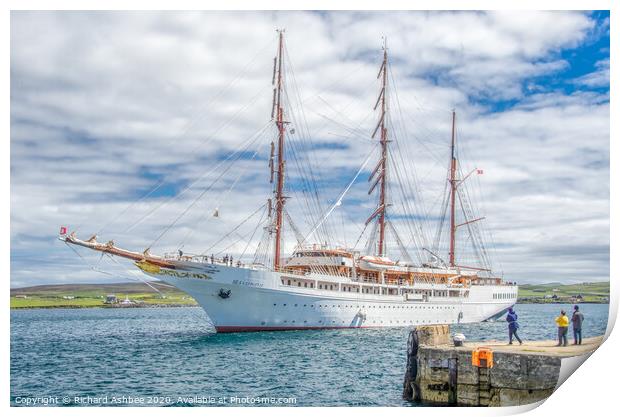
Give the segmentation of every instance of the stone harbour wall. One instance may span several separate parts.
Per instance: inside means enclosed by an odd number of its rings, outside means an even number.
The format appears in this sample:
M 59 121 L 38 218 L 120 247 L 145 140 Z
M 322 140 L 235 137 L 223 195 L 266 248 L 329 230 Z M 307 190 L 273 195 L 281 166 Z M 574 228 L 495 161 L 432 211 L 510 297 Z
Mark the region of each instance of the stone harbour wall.
M 451 340 L 449 326 L 421 326 L 413 330 L 409 340 L 407 369 L 403 397 L 408 400 L 434 404 L 473 406 L 511 406 L 529 404 L 546 398 L 552 394 L 558 381 L 561 363 L 561 357 L 550 355 L 533 354 L 526 351 L 510 352 L 493 352 L 493 367 L 489 368 L 476 367 L 472 363 L 472 354 L 473 346 L 454 347 Z

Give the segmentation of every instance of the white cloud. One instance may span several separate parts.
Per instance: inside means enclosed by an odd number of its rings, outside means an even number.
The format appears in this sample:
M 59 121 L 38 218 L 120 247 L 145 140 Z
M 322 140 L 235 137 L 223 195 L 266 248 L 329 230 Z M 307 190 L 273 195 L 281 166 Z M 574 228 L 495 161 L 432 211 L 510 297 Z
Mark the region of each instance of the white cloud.
M 596 71 L 592 72 L 578 78 L 575 81 L 576 84 L 583 85 L 589 87 L 608 87 L 610 80 L 610 63 L 609 58 L 595 62 Z

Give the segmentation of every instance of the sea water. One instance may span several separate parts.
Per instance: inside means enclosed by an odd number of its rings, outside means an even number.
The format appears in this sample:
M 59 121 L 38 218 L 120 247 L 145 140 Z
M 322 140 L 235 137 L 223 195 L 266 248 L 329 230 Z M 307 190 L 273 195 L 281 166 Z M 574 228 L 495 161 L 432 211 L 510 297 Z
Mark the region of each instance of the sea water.
M 406 345 L 410 328 L 272 332 L 215 334 L 201 308 L 146 308 L 116 309 L 94 308 L 90 309 L 39 309 L 11 311 L 11 405 L 132 405 L 181 406 L 204 405 L 393 406 L 409 406 L 401 398 L 406 359 Z M 514 307 L 519 315 L 520 335 L 523 340 L 553 339 L 556 334 L 554 319 L 562 308 L 571 313 L 572 305 L 544 304 L 525 304 Z M 502 318 L 493 322 L 453 326 L 450 331 L 464 333 L 469 340 L 507 339 L 506 321 Z M 583 336 L 588 337 L 605 334 L 609 305 L 583 303 L 581 310 L 585 316 Z

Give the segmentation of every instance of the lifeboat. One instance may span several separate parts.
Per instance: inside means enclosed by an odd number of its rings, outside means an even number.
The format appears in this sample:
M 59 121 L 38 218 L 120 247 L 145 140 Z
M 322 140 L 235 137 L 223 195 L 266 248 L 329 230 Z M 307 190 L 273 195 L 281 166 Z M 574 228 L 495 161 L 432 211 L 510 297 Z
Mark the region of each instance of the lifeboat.
M 363 256 L 359 258 L 359 266 L 361 269 L 379 271 L 383 271 L 391 268 L 397 265 L 395 262 L 386 257 L 370 256 Z

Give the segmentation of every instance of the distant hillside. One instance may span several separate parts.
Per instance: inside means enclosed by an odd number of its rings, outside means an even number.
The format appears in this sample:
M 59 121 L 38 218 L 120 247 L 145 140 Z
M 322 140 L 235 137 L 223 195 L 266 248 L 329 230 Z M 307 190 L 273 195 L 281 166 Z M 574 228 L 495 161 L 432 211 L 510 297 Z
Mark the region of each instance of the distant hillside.
M 143 283 L 78 284 L 44 285 L 11 289 L 11 308 L 62 308 L 107 307 L 184 306 L 197 305 L 194 299 L 180 290 L 158 281 L 148 282 L 159 291 L 157 291 Z
M 589 283 L 567 284 L 565 285 L 557 283 L 537 284 L 527 284 L 519 286 L 519 301 L 523 302 L 526 301 L 543 301 L 554 302 L 565 301 L 580 296 L 582 302 L 608 302 L 610 291 L 610 282 L 593 282 Z

